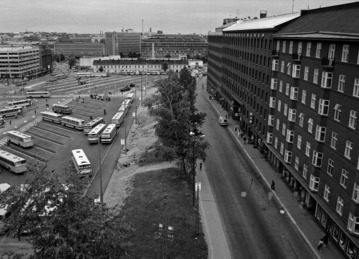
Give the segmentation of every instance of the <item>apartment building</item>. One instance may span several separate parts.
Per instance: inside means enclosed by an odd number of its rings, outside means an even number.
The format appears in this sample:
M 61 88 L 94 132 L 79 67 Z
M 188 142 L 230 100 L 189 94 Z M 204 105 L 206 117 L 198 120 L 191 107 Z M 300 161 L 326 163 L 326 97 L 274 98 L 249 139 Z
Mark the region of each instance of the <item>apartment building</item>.
M 29 46 L 13 47 L 9 45 L 0 46 L 0 78 L 16 78 L 33 77 L 38 75 L 42 73 L 42 67 L 40 59 L 40 51 L 38 46 Z
M 106 55 L 120 55 L 121 53 L 124 55 L 128 55 L 130 52 L 138 54 L 142 51 L 140 50 L 141 44 L 141 33 L 135 32 L 107 32 L 105 33 L 106 45 Z

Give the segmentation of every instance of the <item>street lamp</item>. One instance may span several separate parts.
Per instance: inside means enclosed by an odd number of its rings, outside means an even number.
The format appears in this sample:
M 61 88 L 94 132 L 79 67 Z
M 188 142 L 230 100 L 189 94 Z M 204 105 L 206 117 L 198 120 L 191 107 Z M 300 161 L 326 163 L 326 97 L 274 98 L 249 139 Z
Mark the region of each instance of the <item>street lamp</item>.
M 196 129 L 192 130 L 194 131 L 190 131 L 190 135 L 191 135 L 193 140 L 192 143 L 192 173 L 193 189 L 193 207 L 196 208 L 195 206 L 196 204 L 196 185 L 195 181 L 196 173 L 195 168 L 196 162 L 195 153 L 195 149 L 196 137 L 202 138 L 206 136 Z
M 166 212 L 166 206 L 167 196 L 164 196 L 163 201 L 164 206 L 163 211 L 163 224 L 161 223 L 158 224 L 158 227 L 157 236 L 161 238 L 162 236 L 162 257 L 163 259 L 167 258 L 166 253 L 166 240 L 173 241 L 174 239 L 174 227 L 172 226 L 167 225 Z

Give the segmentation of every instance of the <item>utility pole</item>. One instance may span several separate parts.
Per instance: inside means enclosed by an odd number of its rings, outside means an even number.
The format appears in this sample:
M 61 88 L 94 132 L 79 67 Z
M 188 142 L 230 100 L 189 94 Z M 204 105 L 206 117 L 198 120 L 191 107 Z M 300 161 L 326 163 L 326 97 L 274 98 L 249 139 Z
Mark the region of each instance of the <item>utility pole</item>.
M 292 3 L 292 14 L 294 11 L 294 1 L 296 0 L 293 0 Z
M 100 140 L 99 138 L 98 146 L 99 162 L 99 167 L 100 183 L 100 201 L 102 205 L 103 203 L 103 196 L 102 181 L 102 177 L 101 162 L 101 157 L 100 144 Z

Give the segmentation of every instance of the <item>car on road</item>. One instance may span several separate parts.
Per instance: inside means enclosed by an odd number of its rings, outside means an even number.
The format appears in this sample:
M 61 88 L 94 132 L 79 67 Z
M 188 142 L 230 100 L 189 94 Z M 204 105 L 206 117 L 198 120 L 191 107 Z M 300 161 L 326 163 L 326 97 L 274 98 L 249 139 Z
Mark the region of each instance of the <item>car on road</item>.
M 119 90 L 122 92 L 130 91 L 131 89 L 131 87 L 130 86 L 126 86 L 121 89 Z

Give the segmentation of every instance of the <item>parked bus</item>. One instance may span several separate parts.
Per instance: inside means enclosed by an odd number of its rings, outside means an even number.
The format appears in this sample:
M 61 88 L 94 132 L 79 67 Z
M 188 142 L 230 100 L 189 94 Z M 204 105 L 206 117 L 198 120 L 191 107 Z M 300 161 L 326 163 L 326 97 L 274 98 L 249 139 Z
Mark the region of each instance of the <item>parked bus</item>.
M 59 123 L 60 125 L 61 121 L 62 115 L 60 114 L 48 111 L 43 111 L 45 112 L 41 112 L 42 118 L 45 121 L 49 121 L 55 123 Z
M 130 104 L 131 103 L 134 101 L 134 97 L 135 95 L 132 91 L 130 94 L 129 92 L 125 98 L 125 100 L 130 100 Z
M 111 123 L 116 124 L 116 127 L 119 128 L 123 122 L 124 121 L 125 113 L 121 112 L 117 112 L 112 118 Z
M 92 174 L 92 171 L 91 164 L 86 155 L 82 149 L 74 149 L 76 150 L 72 150 L 72 160 L 76 169 L 77 172 L 79 173 L 80 177 L 89 176 L 93 175 Z
M 32 105 L 33 103 L 31 99 L 24 99 L 26 100 L 11 101 L 7 103 L 7 106 L 10 107 L 14 106 L 19 107 L 27 107 Z
M 102 131 L 101 138 L 101 143 L 112 143 L 112 142 L 115 137 L 117 133 L 117 131 L 116 124 L 109 124 L 103 132 Z
M 102 123 L 100 124 L 99 124 L 88 133 L 88 139 L 89 143 L 98 143 L 101 136 L 101 134 L 106 127 L 106 124 Z
M 94 128 L 101 123 L 105 122 L 104 121 L 103 117 L 98 117 L 88 122 L 83 126 L 83 131 L 84 129 L 85 134 L 87 134 Z
M 8 152 L 3 150 L 0 150 L 0 165 L 2 166 L 11 172 L 18 174 L 23 173 L 26 171 L 27 171 L 27 164 L 25 159 Z
M 31 98 L 44 98 L 42 97 L 46 98 L 51 96 L 51 93 L 48 91 L 30 91 L 26 92 L 26 97 Z
M 17 118 L 18 115 L 21 114 L 22 114 L 23 108 L 21 107 L 7 107 L 0 109 L 0 117 L 6 118 L 4 117 L 10 117 L 15 116 Z
M 123 102 L 119 109 L 118 108 L 118 112 L 121 112 L 126 113 L 127 109 L 127 107 L 125 103 Z
M 61 124 L 65 126 L 75 128 L 79 130 L 83 130 L 83 125 L 84 127 L 85 122 L 84 120 L 68 116 L 63 116 L 61 120 Z
M 63 114 L 71 114 L 72 112 L 72 108 L 70 106 L 59 104 L 53 104 L 52 108 L 53 112 Z
M 77 72 L 76 75 L 78 77 L 91 77 L 91 72 Z
M 7 132 L 7 137 L 9 140 L 11 142 L 17 145 L 21 146 L 25 148 L 34 146 L 34 142 L 32 136 L 30 135 L 25 134 L 22 132 L 13 130 Z

